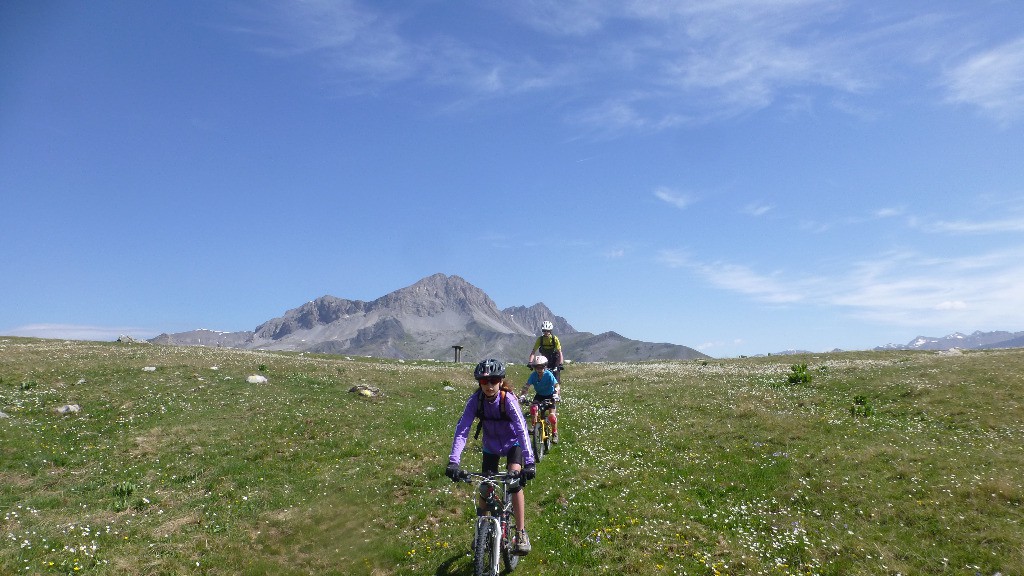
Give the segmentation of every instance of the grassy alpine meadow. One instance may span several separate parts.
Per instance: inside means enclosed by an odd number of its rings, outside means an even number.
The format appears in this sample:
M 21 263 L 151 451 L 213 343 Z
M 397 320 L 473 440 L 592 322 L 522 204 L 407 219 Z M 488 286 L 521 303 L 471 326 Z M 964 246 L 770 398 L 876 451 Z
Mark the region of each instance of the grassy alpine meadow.
M 564 373 L 559 443 L 538 467 L 538 479 L 526 488 L 528 528 L 534 548 L 515 573 L 553 575 L 627 574 L 766 575 L 1024 574 L 1024 349 L 945 354 L 901 351 L 837 353 L 719 360 L 573 364 Z M 419 362 L 218 349 L 1 337 L 0 347 L 0 473 L 0 574 L 272 574 L 469 575 L 473 489 L 443 477 L 454 425 L 475 385 L 471 363 Z M 471 441 L 462 465 L 479 469 L 479 442 Z M 517 392 L 528 375 L 525 366 L 510 370 Z M 380 389 L 379 397 L 349 392 L 359 385 Z

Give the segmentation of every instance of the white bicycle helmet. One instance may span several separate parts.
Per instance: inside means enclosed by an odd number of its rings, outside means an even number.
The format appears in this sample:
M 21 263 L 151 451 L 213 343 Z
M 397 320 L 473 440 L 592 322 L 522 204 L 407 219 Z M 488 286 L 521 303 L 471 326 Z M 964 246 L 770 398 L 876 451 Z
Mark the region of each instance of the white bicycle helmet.
M 549 321 L 546 320 L 542 322 L 541 326 L 541 330 L 544 331 L 552 331 L 553 329 L 553 323 Z
M 535 355 L 533 362 L 533 366 L 538 366 L 542 365 L 546 366 L 547 362 L 548 361 L 546 357 L 542 355 L 537 355 L 536 357 Z

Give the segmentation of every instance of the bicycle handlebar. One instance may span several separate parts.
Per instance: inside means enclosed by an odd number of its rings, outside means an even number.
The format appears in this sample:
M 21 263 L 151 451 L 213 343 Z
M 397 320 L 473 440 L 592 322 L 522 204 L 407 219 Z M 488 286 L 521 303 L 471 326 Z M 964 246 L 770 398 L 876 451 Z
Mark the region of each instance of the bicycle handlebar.
M 501 483 L 506 484 L 510 487 L 514 487 L 522 482 L 522 471 L 515 471 L 499 472 L 491 475 L 459 469 L 458 479 L 463 482 L 470 483 L 476 482 Z

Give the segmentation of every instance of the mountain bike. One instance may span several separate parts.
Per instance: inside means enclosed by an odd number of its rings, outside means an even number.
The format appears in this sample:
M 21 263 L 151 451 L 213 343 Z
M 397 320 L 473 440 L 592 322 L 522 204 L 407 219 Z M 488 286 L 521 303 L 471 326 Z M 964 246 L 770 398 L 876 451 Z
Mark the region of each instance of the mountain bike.
M 556 403 L 555 399 L 544 399 L 538 403 L 538 409 L 537 422 L 532 428 L 530 432 L 531 440 L 535 461 L 539 463 L 550 449 L 552 440 L 552 433 L 548 418 L 550 410 L 555 407 Z
M 458 476 L 462 482 L 478 484 L 480 496 L 484 504 L 485 515 L 477 517 L 474 537 L 473 554 L 474 576 L 499 576 L 499 558 L 508 572 L 514 571 L 520 558 L 515 552 L 517 542 L 516 519 L 513 509 L 511 489 L 519 486 L 521 481 L 520 472 L 501 472 L 491 475 L 487 475 L 462 470 Z

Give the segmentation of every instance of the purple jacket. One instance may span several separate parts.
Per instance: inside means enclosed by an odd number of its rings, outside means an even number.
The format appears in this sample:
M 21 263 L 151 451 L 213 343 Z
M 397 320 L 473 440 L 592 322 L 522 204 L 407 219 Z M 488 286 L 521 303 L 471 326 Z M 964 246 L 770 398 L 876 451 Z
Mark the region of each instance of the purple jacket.
M 483 452 L 504 456 L 516 443 L 522 447 L 524 456 L 524 465 L 534 464 L 534 456 L 532 452 L 526 425 L 517 397 L 511 392 L 504 394 L 506 418 L 502 418 L 499 403 L 501 392 L 489 403 L 481 394 L 480 397 L 484 403 L 484 413 L 487 418 L 483 420 Z M 475 391 L 468 400 L 462 416 L 456 426 L 449 462 L 459 463 L 477 413 L 478 396 Z

